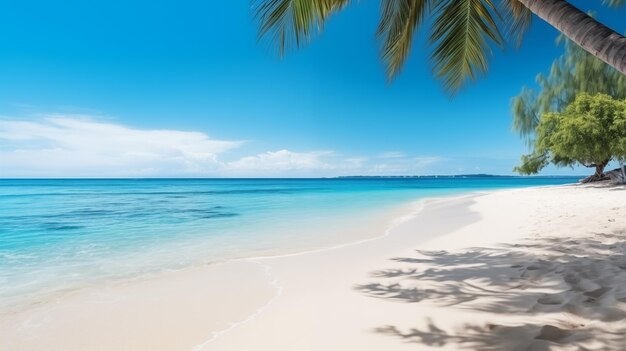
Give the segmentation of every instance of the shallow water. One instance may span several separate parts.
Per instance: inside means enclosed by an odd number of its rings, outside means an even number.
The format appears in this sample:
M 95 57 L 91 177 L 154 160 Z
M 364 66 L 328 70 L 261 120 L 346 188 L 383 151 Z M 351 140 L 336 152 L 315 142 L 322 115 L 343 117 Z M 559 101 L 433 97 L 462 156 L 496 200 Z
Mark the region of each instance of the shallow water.
M 502 178 L 486 177 L 446 178 L 422 177 L 424 178 L 358 179 L 162 179 L 0 180 L 0 307 L 54 292 L 100 281 L 121 279 L 202 263 L 245 257 L 286 253 L 339 244 L 378 235 L 400 209 L 421 198 L 492 189 L 573 183 L 577 178 Z

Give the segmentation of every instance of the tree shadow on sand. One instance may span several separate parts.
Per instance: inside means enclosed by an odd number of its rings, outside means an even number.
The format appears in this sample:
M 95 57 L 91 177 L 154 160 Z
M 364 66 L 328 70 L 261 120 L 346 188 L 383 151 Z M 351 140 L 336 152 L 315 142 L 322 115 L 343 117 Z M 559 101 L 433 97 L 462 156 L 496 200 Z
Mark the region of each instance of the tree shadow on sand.
M 523 243 L 496 248 L 474 248 L 460 252 L 439 251 L 435 252 L 416 251 L 415 256 L 391 258 L 394 267 L 371 273 L 373 281 L 355 288 L 372 297 L 403 303 L 425 303 L 493 313 L 493 322 L 510 315 L 526 316 L 524 325 L 466 324 L 453 332 L 445 331 L 429 320 L 419 328 L 403 328 L 387 325 L 376 328 L 375 332 L 396 337 L 406 342 L 439 347 L 450 344 L 459 349 L 478 350 L 549 350 L 559 345 L 568 350 L 626 350 L 626 280 L 626 232 L 622 230 L 612 233 L 593 233 L 589 238 L 565 240 L 558 238 L 533 239 Z M 548 323 L 537 320 L 549 315 L 554 322 Z

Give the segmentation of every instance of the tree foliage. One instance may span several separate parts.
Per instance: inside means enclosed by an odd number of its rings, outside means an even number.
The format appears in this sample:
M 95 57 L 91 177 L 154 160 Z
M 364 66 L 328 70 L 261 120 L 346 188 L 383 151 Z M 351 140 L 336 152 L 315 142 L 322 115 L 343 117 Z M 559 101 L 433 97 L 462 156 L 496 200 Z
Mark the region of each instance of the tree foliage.
M 536 173 L 548 164 L 552 163 L 558 166 L 567 166 L 582 165 L 588 167 L 596 167 L 596 176 L 601 176 L 604 168 L 608 162 L 614 159 L 626 159 L 626 99 L 616 99 L 606 94 L 591 95 L 583 92 L 562 112 L 550 112 L 543 114 L 536 128 L 535 150 L 532 154 L 523 156 L 521 165 L 515 170 L 523 174 L 531 174 Z
M 519 95 L 513 99 L 512 105 L 513 115 L 513 127 L 527 142 L 531 148 L 530 153 L 521 157 L 521 165 L 513 169 L 522 174 L 534 174 L 550 163 L 562 166 L 570 165 L 577 163 L 557 155 L 549 155 L 546 151 L 535 149 L 535 133 L 540 122 L 541 116 L 549 112 L 562 112 L 581 93 L 596 94 L 606 94 L 615 99 L 626 99 L 626 76 L 614 69 L 565 38 L 561 35 L 556 42 L 564 46 L 564 53 L 554 61 L 548 73 L 538 75 L 536 80 L 540 88 L 538 92 L 528 88 L 524 87 Z
M 541 116 L 548 112 L 561 112 L 581 93 L 597 94 L 602 93 L 617 99 L 626 99 L 626 77 L 616 70 L 587 52 L 572 42 L 561 36 L 556 41 L 564 46 L 564 53 L 554 61 L 548 73 L 538 75 L 536 81 L 540 88 L 538 92 L 528 88 L 524 87 L 519 95 L 514 98 L 512 104 L 514 129 L 532 145 L 535 131 Z

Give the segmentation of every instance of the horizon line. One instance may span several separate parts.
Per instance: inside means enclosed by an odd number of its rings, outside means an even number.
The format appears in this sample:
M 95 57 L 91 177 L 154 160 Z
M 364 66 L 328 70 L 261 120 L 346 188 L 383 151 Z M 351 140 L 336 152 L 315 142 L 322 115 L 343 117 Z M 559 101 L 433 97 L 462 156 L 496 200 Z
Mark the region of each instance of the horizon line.
M 0 181 L 5 180 L 169 180 L 228 180 L 241 179 L 254 180 L 273 179 L 296 180 L 300 179 L 304 180 L 323 179 L 364 179 L 368 178 L 373 179 L 410 178 L 451 178 L 466 177 L 485 178 L 489 177 L 498 178 L 569 178 L 586 177 L 586 175 L 511 175 L 489 174 L 441 174 L 439 175 L 357 175 L 339 176 L 317 177 L 161 177 L 157 176 L 153 177 L 0 177 Z

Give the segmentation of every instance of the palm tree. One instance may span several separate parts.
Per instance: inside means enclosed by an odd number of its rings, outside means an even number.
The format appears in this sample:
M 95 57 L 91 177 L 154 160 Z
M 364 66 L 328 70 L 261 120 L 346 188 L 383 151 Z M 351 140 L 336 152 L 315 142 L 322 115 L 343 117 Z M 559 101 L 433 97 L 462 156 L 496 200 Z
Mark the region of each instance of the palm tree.
M 626 75 L 626 38 L 563 0 L 497 0 L 450 0 L 381 0 L 381 15 L 377 35 L 382 42 L 381 55 L 387 69 L 387 75 L 391 79 L 400 71 L 409 54 L 413 37 L 418 28 L 427 18 L 432 27 L 430 34 L 430 44 L 434 47 L 431 55 L 435 76 L 442 81 L 447 91 L 456 92 L 468 81 L 475 80 L 486 72 L 488 67 L 488 56 L 493 46 L 503 47 L 508 40 L 520 41 L 531 20 L 533 13 L 556 28 L 578 45 Z M 351 0 L 254 0 L 254 8 L 260 27 L 260 35 L 276 41 L 281 55 L 291 46 L 299 47 L 320 31 L 328 17 L 346 7 Z M 607 6 L 622 6 L 626 0 L 602 0 Z

